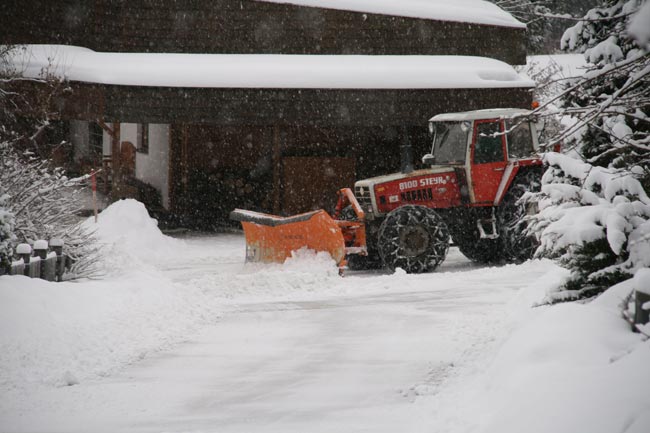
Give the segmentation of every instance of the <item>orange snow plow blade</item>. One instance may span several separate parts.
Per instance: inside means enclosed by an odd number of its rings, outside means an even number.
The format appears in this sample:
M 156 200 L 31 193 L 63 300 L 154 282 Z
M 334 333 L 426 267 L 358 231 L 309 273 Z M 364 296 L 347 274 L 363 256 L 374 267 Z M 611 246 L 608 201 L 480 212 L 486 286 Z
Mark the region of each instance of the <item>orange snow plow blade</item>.
M 304 247 L 312 250 L 328 252 L 338 265 L 341 272 L 347 263 L 345 259 L 346 254 L 367 255 L 365 227 L 365 215 L 350 188 L 344 188 L 338 191 L 338 200 L 333 217 L 323 210 L 318 210 L 289 217 L 283 217 L 251 211 L 236 209 L 230 214 L 230 219 L 241 222 L 245 233 L 246 243 L 246 261 L 263 262 L 283 262 L 290 257 L 292 252 Z M 351 209 L 354 214 L 343 218 L 344 209 Z
M 236 209 L 230 214 L 230 218 L 241 222 L 244 230 L 246 241 L 246 261 L 261 262 L 283 262 L 291 256 L 291 252 L 304 247 L 318 251 L 327 251 L 338 264 L 342 263 L 345 257 L 345 244 L 343 235 L 337 223 L 323 209 L 289 217 L 282 217 L 250 211 Z

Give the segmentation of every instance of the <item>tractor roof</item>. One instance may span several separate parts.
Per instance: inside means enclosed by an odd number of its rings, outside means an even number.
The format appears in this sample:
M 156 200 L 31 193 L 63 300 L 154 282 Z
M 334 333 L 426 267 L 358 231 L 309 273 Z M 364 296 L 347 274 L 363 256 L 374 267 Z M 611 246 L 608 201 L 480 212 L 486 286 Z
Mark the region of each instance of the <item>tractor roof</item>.
M 469 111 L 465 112 L 447 113 L 439 114 L 433 117 L 428 121 L 432 122 L 443 122 L 460 121 L 485 119 L 506 118 L 511 118 L 530 114 L 532 111 L 519 108 L 498 108 L 496 109 L 489 109 Z

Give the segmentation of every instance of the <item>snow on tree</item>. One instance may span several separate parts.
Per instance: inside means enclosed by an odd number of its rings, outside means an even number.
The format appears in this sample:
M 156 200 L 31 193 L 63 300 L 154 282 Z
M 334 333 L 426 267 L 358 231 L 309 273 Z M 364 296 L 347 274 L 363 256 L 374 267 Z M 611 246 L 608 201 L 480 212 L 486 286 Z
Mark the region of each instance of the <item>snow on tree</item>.
M 14 230 L 14 218 L 13 214 L 8 207 L 8 203 L 9 195 L 0 195 L 0 274 L 2 269 L 5 269 L 10 263 L 13 252 L 13 243 L 15 239 Z
M 80 219 L 77 215 L 80 210 L 79 196 L 87 177 L 72 179 L 67 178 L 62 169 L 50 167 L 50 161 L 32 157 L 30 154 L 20 154 L 13 148 L 5 144 L 0 150 L 0 217 L 0 227 L 2 227 L 2 210 L 8 214 L 6 227 L 9 234 L 6 238 L 6 245 L 12 247 L 17 243 L 33 243 L 37 240 L 59 238 L 65 242 L 65 252 L 72 260 L 72 265 L 68 277 L 86 277 L 95 276 L 99 270 L 99 248 L 92 232 L 83 226 Z
M 516 18 L 526 24 L 527 28 L 528 50 L 533 53 L 542 52 L 546 39 L 546 37 L 551 28 L 551 23 L 546 15 L 551 13 L 551 7 L 554 2 L 553 0 L 489 0 Z
M 563 96 L 563 105 L 567 112 L 575 115 L 578 122 L 564 135 L 578 133 L 573 143 L 589 163 L 604 167 L 610 165 L 618 168 L 639 165 L 645 169 L 644 187 L 649 187 L 650 173 L 647 166 L 650 161 L 650 99 L 650 54 L 628 35 L 627 28 L 629 22 L 640 6 L 641 0 L 606 0 L 604 6 L 590 10 L 582 21 L 567 30 L 562 39 L 562 49 L 583 52 L 587 61 L 592 65 L 583 78 L 567 89 Z
M 537 255 L 559 259 L 560 263 L 572 271 L 571 278 L 559 292 L 550 296 L 550 301 L 584 298 L 597 294 L 614 284 L 633 276 L 639 269 L 650 266 L 650 200 L 647 195 L 650 185 L 650 59 L 646 46 L 639 45 L 628 33 L 628 25 L 643 2 L 636 0 L 606 0 L 603 5 L 589 11 L 582 20 L 565 32 L 562 39 L 562 49 L 582 52 L 590 66 L 585 75 L 568 84 L 565 90 L 549 104 L 560 100 L 560 114 L 573 116 L 574 123 L 553 139 L 567 141 L 566 155 L 550 153 L 545 158 L 550 167 L 544 176 L 541 192 L 527 197 L 538 204 L 540 211 L 532 220 L 530 228 L 542 240 Z
M 545 158 L 550 167 L 544 175 L 542 190 L 535 198 L 541 211 L 534 218 L 530 228 L 540 235 L 541 243 L 537 255 L 559 259 L 560 264 L 572 271 L 571 278 L 558 294 L 551 295 L 551 301 L 583 298 L 597 294 L 614 284 L 631 277 L 640 269 L 650 267 L 650 199 L 637 178 L 638 168 L 630 170 L 598 167 L 558 153 L 548 153 Z
M 79 193 L 87 177 L 68 179 L 61 168 L 53 167 L 50 160 L 43 158 L 50 143 L 44 142 L 50 122 L 57 114 L 50 109 L 49 101 L 66 86 L 62 81 L 48 76 L 45 70 L 40 79 L 23 78 L 8 66 L 7 57 L 15 47 L 2 47 L 0 55 L 0 258 L 3 269 L 11 258 L 13 247 L 18 243 L 32 243 L 39 239 L 61 238 L 65 243 L 64 251 L 73 260 L 70 276 L 84 277 L 96 275 L 99 249 L 92 233 L 83 227 L 77 214 L 79 210 Z M 37 100 L 26 95 L 20 85 L 26 81 L 36 86 L 39 92 Z

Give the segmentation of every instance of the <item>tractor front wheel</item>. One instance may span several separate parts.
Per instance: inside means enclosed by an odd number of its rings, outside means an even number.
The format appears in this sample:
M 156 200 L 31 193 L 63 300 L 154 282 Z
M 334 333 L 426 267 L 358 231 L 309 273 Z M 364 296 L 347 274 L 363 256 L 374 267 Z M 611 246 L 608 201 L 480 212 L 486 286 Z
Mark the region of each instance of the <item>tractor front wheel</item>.
M 436 269 L 445 259 L 449 248 L 450 235 L 446 224 L 436 212 L 428 208 L 420 206 L 406 205 L 390 212 L 380 226 L 378 236 L 378 247 L 381 259 L 386 267 L 392 270 L 400 267 L 409 273 L 419 273 L 430 272 Z

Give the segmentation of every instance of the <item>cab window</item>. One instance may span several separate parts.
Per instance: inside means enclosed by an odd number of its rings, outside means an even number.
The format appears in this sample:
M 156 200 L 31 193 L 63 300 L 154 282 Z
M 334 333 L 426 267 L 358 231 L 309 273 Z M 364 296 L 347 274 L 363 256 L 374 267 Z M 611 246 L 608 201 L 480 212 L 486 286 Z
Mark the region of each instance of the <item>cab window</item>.
M 436 164 L 441 164 L 464 163 L 466 154 L 468 134 L 470 130 L 471 124 L 464 122 L 439 122 L 433 124 L 434 132 L 434 137 L 432 153 L 435 155 Z
M 479 164 L 503 161 L 504 157 L 502 135 L 493 135 L 502 132 L 500 122 L 490 122 L 488 123 L 478 123 L 476 128 L 477 130 L 476 143 L 474 155 L 474 163 Z
M 515 159 L 527 157 L 535 153 L 530 126 L 529 122 L 523 120 L 520 124 L 516 119 L 507 121 L 506 125 L 507 131 L 508 129 L 507 140 L 508 152 L 509 158 Z

